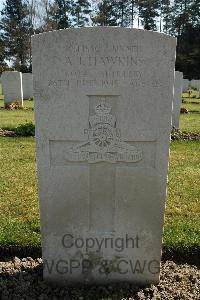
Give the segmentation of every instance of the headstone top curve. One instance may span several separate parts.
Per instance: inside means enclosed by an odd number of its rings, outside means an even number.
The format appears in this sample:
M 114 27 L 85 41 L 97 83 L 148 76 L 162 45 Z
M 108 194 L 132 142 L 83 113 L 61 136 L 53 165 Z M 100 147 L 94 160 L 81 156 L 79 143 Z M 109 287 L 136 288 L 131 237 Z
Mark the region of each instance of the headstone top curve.
M 88 27 L 74 28 L 70 28 L 55 30 L 54 30 L 33 35 L 32 36 L 32 41 L 38 38 L 42 38 L 52 34 L 56 35 L 63 34 L 71 33 L 86 32 L 84 33 L 91 32 L 97 32 L 102 33 L 112 32 L 114 31 L 120 33 L 120 32 L 129 33 L 138 33 L 156 36 L 159 37 L 163 37 L 165 38 L 174 41 L 175 43 L 177 39 L 176 38 L 164 33 L 148 30 L 143 29 L 131 28 L 122 27 L 108 26 L 103 26 L 105 27 L 100 26 L 98 27 Z

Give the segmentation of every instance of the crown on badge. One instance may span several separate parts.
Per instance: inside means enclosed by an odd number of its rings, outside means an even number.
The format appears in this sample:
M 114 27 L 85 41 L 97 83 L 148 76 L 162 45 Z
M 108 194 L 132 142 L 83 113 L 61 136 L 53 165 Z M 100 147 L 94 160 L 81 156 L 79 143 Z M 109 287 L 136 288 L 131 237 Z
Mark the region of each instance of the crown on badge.
M 95 112 L 97 113 L 89 118 L 89 122 L 92 128 L 98 124 L 108 124 L 113 127 L 115 126 L 115 117 L 110 114 L 111 108 L 112 107 L 108 106 L 105 102 L 100 102 L 99 104 L 95 106 Z
M 106 103 L 102 102 L 95 107 L 95 111 L 97 115 L 106 115 L 110 113 L 111 109 L 111 107 L 107 106 Z

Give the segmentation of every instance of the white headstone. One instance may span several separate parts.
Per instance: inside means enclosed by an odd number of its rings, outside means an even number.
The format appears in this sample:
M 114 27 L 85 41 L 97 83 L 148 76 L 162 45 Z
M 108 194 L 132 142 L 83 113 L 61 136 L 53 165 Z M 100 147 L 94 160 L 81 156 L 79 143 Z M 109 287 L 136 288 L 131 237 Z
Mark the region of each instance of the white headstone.
M 175 73 L 174 90 L 173 110 L 172 117 L 172 126 L 176 128 L 179 128 L 180 110 L 181 108 L 182 94 L 183 76 L 183 73 L 181 72 L 176 71 Z
M 200 80 L 193 80 L 195 79 L 191 80 L 190 84 L 191 86 L 192 87 L 197 88 L 195 89 L 200 90 Z
M 188 90 L 190 81 L 187 79 L 183 79 L 183 90 L 182 91 L 184 92 Z
M 31 73 L 23 73 L 22 76 L 23 93 L 23 95 L 24 99 L 28 99 L 33 97 L 33 77 Z
M 36 103 L 36 122 L 37 156 L 41 218 L 42 244 L 44 264 L 44 279 L 58 284 L 73 283 L 90 283 L 129 282 L 142 284 L 158 282 L 162 240 L 171 124 L 176 39 L 163 34 L 134 29 L 120 28 L 94 28 L 68 29 L 33 36 L 33 63 L 34 95 Z
M 4 97 L 4 101 L 5 105 L 12 102 L 17 101 L 21 102 L 21 103 L 23 107 L 23 98 L 22 79 L 22 73 L 17 71 L 6 71 L 2 73 L 1 80 L 3 88 Z

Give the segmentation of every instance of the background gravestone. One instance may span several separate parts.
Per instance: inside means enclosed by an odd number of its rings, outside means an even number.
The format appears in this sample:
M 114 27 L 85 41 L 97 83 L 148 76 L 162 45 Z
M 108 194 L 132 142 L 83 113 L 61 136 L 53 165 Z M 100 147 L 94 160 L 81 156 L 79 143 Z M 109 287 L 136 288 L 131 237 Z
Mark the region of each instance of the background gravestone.
M 183 87 L 182 92 L 184 92 L 188 90 L 190 81 L 187 79 L 183 79 Z
M 194 79 L 190 81 L 190 85 L 195 88 L 198 89 L 200 89 L 200 80 L 194 80 Z
M 1 81 L 1 77 L 0 79 L 0 95 L 3 95 L 3 91 Z
M 5 105 L 14 101 L 20 101 L 23 107 L 23 98 L 22 79 L 22 73 L 17 71 L 6 71 L 2 73 L 1 80 L 3 89 L 4 97 L 4 103 Z
M 23 73 L 22 76 L 22 81 L 23 91 L 23 95 L 24 99 L 28 99 L 33 97 L 33 78 L 32 73 Z
M 123 28 L 97 28 L 88 28 L 61 30 L 37 35 L 33 37 L 33 62 L 34 96 L 36 104 L 36 122 L 37 156 L 41 218 L 42 242 L 45 280 L 59 284 L 72 283 L 93 283 L 127 281 L 142 284 L 158 282 L 161 251 L 170 137 L 173 93 L 176 39 L 159 33 Z
M 182 98 L 182 93 L 183 77 L 183 73 L 181 72 L 176 71 L 175 73 L 174 90 L 173 110 L 172 117 L 172 126 L 176 127 L 174 128 L 179 128 L 180 111 Z

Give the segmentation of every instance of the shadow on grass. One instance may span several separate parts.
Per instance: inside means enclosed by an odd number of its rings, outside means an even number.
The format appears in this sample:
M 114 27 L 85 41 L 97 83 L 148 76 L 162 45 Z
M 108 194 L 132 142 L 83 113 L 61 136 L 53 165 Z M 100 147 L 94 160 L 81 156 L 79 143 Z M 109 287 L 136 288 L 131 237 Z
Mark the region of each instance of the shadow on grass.
M 166 247 L 163 247 L 162 256 L 162 261 L 171 260 L 178 264 L 185 264 L 185 263 L 199 267 L 200 267 L 200 247 L 198 246 L 196 247 L 191 247 L 175 249 L 171 248 L 172 249 L 166 249 Z M 32 257 L 33 259 L 42 257 L 42 251 L 41 247 L 21 247 L 13 246 L 11 247 L 6 248 L 4 247 L 0 247 L 0 260 L 4 262 L 8 258 L 16 256 L 20 258 L 21 259 L 27 257 Z
M 185 248 L 185 247 L 177 249 L 172 249 L 174 248 L 168 249 L 167 250 L 164 246 L 163 248 L 162 255 L 162 261 L 171 260 L 178 264 L 185 264 L 185 263 L 199 267 L 200 267 L 200 247 L 198 246 L 196 247 L 189 247 Z
M 13 257 L 17 256 L 18 257 L 21 259 L 27 257 L 31 257 L 34 259 L 42 257 L 42 252 L 41 247 L 21 247 L 17 246 L 3 247 L 0 246 L 0 259 L 1 261 L 5 261 L 10 258 Z

